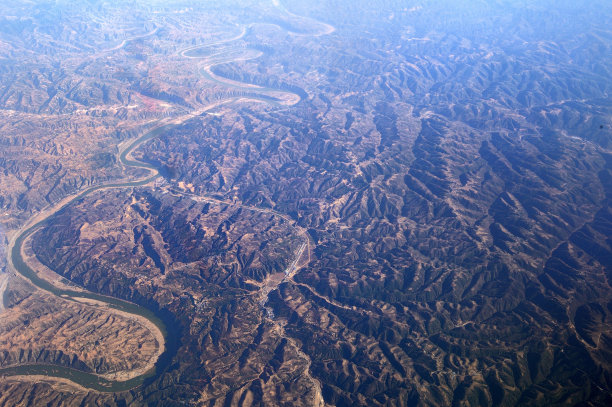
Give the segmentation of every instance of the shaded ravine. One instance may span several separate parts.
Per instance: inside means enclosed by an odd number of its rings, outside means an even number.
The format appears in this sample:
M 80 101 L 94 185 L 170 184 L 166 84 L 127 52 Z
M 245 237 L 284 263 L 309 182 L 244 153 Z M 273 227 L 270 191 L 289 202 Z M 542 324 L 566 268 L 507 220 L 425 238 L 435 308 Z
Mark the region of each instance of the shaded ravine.
M 283 278 L 270 286 L 264 285 L 260 288 L 260 294 L 259 303 L 266 319 L 274 325 L 281 338 L 285 339 L 295 350 L 297 355 L 305 361 L 302 374 L 312 385 L 314 391 L 311 406 L 324 406 L 325 402 L 322 394 L 322 384 L 309 372 L 313 361 L 301 348 L 294 338 L 286 334 L 283 324 L 275 320 L 272 310 L 268 305 L 270 293 L 278 289 L 281 284 L 293 280 L 294 276 L 300 268 L 308 264 L 311 259 L 311 243 L 306 230 L 301 228 L 287 215 L 272 209 L 257 207 L 234 202 L 230 202 L 204 195 L 189 193 L 172 189 L 172 192 L 188 196 L 195 200 L 200 200 L 209 203 L 240 207 L 247 210 L 265 213 L 279 217 L 289 224 L 296 234 L 304 237 L 304 241 L 297 250 L 294 258 L 284 272 Z M 219 85 L 248 92 L 257 91 L 271 96 L 278 93 L 293 94 L 296 98 L 286 101 L 282 100 L 271 102 L 277 105 L 293 105 L 298 103 L 302 100 L 302 96 L 294 92 L 269 88 L 264 86 L 242 83 L 235 80 L 219 76 L 212 70 L 214 66 L 232 62 L 243 61 L 259 58 L 263 53 L 258 51 L 253 54 L 253 50 L 243 49 L 243 53 L 232 59 L 225 56 L 234 53 L 235 49 L 223 50 L 218 50 L 215 54 L 198 56 L 198 51 L 203 50 L 212 46 L 242 39 L 249 33 L 254 24 L 250 24 L 239 35 L 228 41 L 219 41 L 214 44 L 204 44 L 200 46 L 193 46 L 178 52 L 186 58 L 203 60 L 204 66 L 200 72 L 206 80 Z M 316 37 L 329 34 L 335 31 L 334 27 L 330 25 L 311 20 L 322 26 L 322 30 L 312 34 L 304 34 Z M 286 10 L 278 0 L 273 0 L 273 5 L 283 12 L 295 17 L 299 17 Z M 302 264 L 302 258 L 305 253 L 309 259 Z M 295 33 L 295 35 L 304 35 Z
M 105 304 L 114 309 L 145 318 L 153 324 L 159 331 L 164 340 L 164 344 L 158 344 L 165 350 L 159 356 L 154 367 L 143 374 L 124 381 L 110 380 L 96 374 L 59 365 L 43 364 L 23 364 L 0 368 L 0 376 L 24 376 L 37 375 L 67 379 L 83 387 L 102 392 L 120 392 L 130 390 L 155 379 L 170 363 L 180 346 L 179 332 L 168 332 L 167 326 L 176 326 L 176 321 L 169 311 L 159 310 L 153 311 L 143 306 L 121 299 L 84 290 L 74 290 L 59 288 L 41 277 L 27 264 L 22 255 L 23 243 L 39 229 L 49 224 L 58 213 L 74 203 L 97 191 L 120 188 L 131 188 L 150 184 L 162 175 L 163 171 L 151 164 L 130 158 L 130 154 L 142 144 L 159 136 L 193 118 L 203 114 L 212 107 L 241 100 L 249 100 L 268 103 L 278 106 L 293 106 L 301 100 L 301 96 L 291 91 L 268 88 L 224 78 L 212 73 L 209 69 L 215 65 L 257 58 L 259 55 L 253 56 L 217 59 L 210 62 L 201 72 L 206 79 L 224 86 L 238 88 L 250 93 L 246 96 L 229 98 L 195 112 L 156 127 L 135 140 L 119 151 L 118 156 L 120 163 L 126 167 L 146 169 L 150 172 L 148 176 L 135 180 L 104 184 L 88 188 L 62 200 L 30 218 L 10 242 L 8 246 L 8 262 L 13 269 L 39 288 L 63 299 L 81 303 L 79 299 L 92 300 Z M 311 257 L 308 236 L 297 252 L 283 280 L 291 279 L 299 267 L 300 260 L 305 250 Z M 187 53 L 221 43 L 230 42 L 240 39 L 248 32 L 246 27 L 239 36 L 212 44 L 206 44 L 179 51 L 179 55 L 192 59 L 207 58 L 190 56 Z M 292 224 L 287 215 L 271 210 L 262 210 L 262 208 L 248 207 L 248 209 L 268 212 L 281 217 Z M 268 290 L 261 301 L 264 306 L 267 302 Z M 233 201 L 217 201 L 229 205 L 237 205 Z M 289 98 L 285 100 L 276 98 L 279 94 L 283 94 Z M 320 384 L 316 384 L 320 396 Z M 297 231 L 296 225 L 291 226 Z

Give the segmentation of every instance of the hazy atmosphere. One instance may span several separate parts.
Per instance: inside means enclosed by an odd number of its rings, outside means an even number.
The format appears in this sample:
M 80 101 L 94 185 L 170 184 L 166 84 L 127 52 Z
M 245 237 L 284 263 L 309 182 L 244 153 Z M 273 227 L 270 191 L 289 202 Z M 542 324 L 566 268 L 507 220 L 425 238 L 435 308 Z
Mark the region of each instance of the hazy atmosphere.
M 612 406 L 612 3 L 564 1 L 263 0 L 259 1 L 5 1 L 0 6 L 0 406 Z

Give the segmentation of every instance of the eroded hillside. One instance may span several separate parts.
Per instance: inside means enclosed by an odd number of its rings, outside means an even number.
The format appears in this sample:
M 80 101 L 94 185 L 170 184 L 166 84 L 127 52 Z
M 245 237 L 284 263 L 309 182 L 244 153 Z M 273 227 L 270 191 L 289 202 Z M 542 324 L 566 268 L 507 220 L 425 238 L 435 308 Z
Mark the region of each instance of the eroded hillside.
M 53 52 L 68 55 L 58 68 L 27 75 L 7 64 L 3 68 L 5 131 L 1 203 L 8 228 L 16 229 L 29 214 L 88 185 L 141 176 L 147 171 L 120 162 L 121 141 L 160 123 L 176 123 L 132 152 L 133 162 L 147 163 L 162 175 L 153 184 L 96 191 L 61 210 L 31 238 L 31 256 L 72 283 L 91 291 L 131 301 L 169 316 L 176 349 L 167 365 L 141 388 L 115 394 L 66 392 L 68 384 L 0 381 L 0 394 L 17 405 L 27 399 L 59 405 L 74 403 L 194 405 L 606 405 L 612 402 L 612 211 L 612 138 L 610 6 L 604 1 L 578 6 L 569 1 L 462 5 L 451 2 L 319 2 L 287 1 L 226 6 L 184 4 L 141 6 L 129 16 L 108 5 L 84 6 L 80 41 L 69 30 L 76 17 L 68 12 L 52 18 L 63 22 L 52 35 L 14 21 L 1 38 L 15 39 L 15 32 L 28 34 L 4 55 L 26 64 L 25 51 L 48 56 L 36 63 L 53 67 Z M 84 357 L 77 367 L 102 373 L 114 359 L 111 353 L 102 365 Z M 89 314 L 88 328 L 97 331 L 96 318 Z M 113 27 L 113 18 L 125 24 L 125 32 Z M 74 318 L 84 318 L 85 309 L 74 309 Z M 130 334 L 144 341 L 135 325 Z M 5 304 L 16 313 L 19 305 Z

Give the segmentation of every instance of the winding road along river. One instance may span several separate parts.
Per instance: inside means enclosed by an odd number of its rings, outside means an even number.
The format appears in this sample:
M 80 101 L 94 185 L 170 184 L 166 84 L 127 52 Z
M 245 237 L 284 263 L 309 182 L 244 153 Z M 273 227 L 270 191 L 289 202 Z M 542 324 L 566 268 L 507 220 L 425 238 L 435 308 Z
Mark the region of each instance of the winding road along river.
M 102 392 L 119 392 L 132 389 L 155 377 L 171 360 L 180 345 L 178 332 L 168 332 L 167 324 L 172 321 L 169 316 L 163 316 L 136 304 L 116 298 L 83 290 L 73 290 L 61 288 L 42 278 L 28 265 L 22 255 L 22 249 L 25 241 L 39 229 L 51 223 L 54 217 L 59 211 L 97 191 L 109 189 L 128 188 L 148 185 L 161 176 L 157 168 L 150 164 L 132 159 L 130 154 L 142 144 L 217 106 L 239 100 L 250 100 L 279 105 L 292 106 L 300 101 L 300 96 L 290 91 L 267 88 L 215 76 L 210 70 L 213 65 L 254 58 L 259 55 L 238 55 L 233 58 L 208 59 L 204 57 L 193 56 L 194 51 L 222 43 L 231 42 L 242 38 L 247 31 L 246 27 L 239 36 L 212 44 L 205 44 L 180 51 L 179 55 L 192 59 L 202 59 L 205 65 L 202 71 L 205 78 L 219 84 L 243 90 L 249 94 L 245 97 L 232 97 L 156 127 L 130 143 L 118 153 L 119 162 L 126 167 L 147 169 L 150 174 L 140 179 L 99 185 L 86 189 L 66 198 L 32 217 L 8 244 L 8 263 L 20 274 L 39 288 L 64 299 L 73 301 L 92 300 L 120 311 L 146 318 L 162 334 L 155 336 L 163 338 L 164 343 L 159 344 L 160 348 L 165 350 L 159 356 L 156 365 L 143 374 L 124 381 L 110 380 L 95 374 L 59 365 L 43 364 L 25 364 L 0 368 L 0 376 L 16 376 L 27 375 L 53 377 L 67 379 L 83 387 Z M 288 274 L 293 274 L 308 241 L 299 250 Z M 325 25 L 324 34 L 331 32 L 330 26 Z M 285 215 L 267 210 L 289 221 Z M 232 202 L 217 201 L 229 205 L 236 205 Z M 285 96 L 279 99 L 279 95 Z

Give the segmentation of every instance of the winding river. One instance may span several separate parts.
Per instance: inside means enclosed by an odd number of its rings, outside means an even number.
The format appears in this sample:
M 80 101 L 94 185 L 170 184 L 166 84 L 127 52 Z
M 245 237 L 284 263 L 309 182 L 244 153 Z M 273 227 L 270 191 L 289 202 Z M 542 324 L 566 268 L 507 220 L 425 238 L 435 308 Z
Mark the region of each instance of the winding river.
M 134 140 L 118 153 L 119 162 L 126 167 L 147 169 L 150 174 L 140 179 L 123 181 L 93 186 L 64 199 L 32 217 L 8 244 L 8 263 L 17 272 L 39 288 L 68 301 L 92 300 L 119 311 L 145 318 L 159 331 L 164 342 L 158 345 L 165 350 L 159 356 L 155 366 L 143 374 L 124 381 L 106 379 L 99 375 L 59 365 L 43 364 L 23 364 L 0 368 L 0 376 L 37 375 L 67 379 L 83 387 L 102 392 L 118 392 L 130 390 L 154 378 L 166 368 L 176 353 L 180 345 L 178 333 L 166 329 L 174 322 L 170 314 L 151 310 L 134 303 L 84 290 L 73 290 L 61 288 L 42 278 L 27 263 L 22 254 L 24 242 L 39 229 L 51 223 L 58 212 L 94 193 L 101 190 L 123 188 L 131 188 L 148 185 L 161 176 L 160 170 L 151 164 L 134 159 L 130 154 L 144 143 L 165 133 L 179 126 L 188 120 L 204 113 L 213 107 L 243 99 L 258 101 L 278 105 L 290 106 L 300 102 L 300 96 L 293 92 L 268 88 L 236 81 L 213 74 L 210 68 L 216 65 L 260 57 L 259 53 L 246 49 L 233 58 L 228 57 L 214 58 L 194 55 L 199 50 L 220 44 L 232 42 L 243 38 L 250 28 L 244 28 L 240 35 L 229 39 L 185 49 L 179 52 L 182 57 L 193 59 L 203 59 L 204 67 L 201 71 L 205 79 L 223 86 L 240 89 L 248 96 L 228 98 L 208 107 L 160 125 Z M 295 269 L 307 242 L 301 248 L 290 269 Z M 325 25 L 325 34 L 332 31 Z M 291 274 L 294 270 L 287 270 L 287 274 Z M 236 203 L 226 202 L 231 205 Z
M 173 355 L 178 347 L 178 340 L 169 334 L 163 319 L 167 319 L 142 306 L 120 299 L 83 290 L 71 290 L 59 288 L 47 280 L 40 278 L 36 272 L 27 264 L 22 255 L 22 247 L 27 238 L 42 227 L 51 223 L 55 214 L 72 204 L 99 190 L 118 188 L 128 188 L 146 185 L 159 177 L 158 171 L 152 166 L 146 163 L 134 161 L 128 158 L 130 152 L 146 141 L 161 134 L 176 125 L 166 125 L 154 129 L 138 139 L 119 155 L 120 160 L 124 166 L 146 168 L 152 173 L 148 176 L 138 180 L 106 184 L 89 188 L 45 211 L 47 216 L 42 219 L 26 223 L 26 227 L 8 244 L 8 259 L 14 270 L 41 289 L 67 300 L 77 301 L 81 299 L 94 300 L 120 311 L 146 318 L 158 329 L 164 339 L 164 343 L 158 345 L 165 348 L 155 367 L 141 375 L 125 381 L 117 381 L 109 380 L 95 374 L 58 365 L 40 364 L 28 364 L 12 366 L 0 369 L 0 375 L 39 375 L 57 377 L 68 379 L 84 387 L 100 391 L 113 392 L 125 391 L 143 384 L 146 380 L 154 377 L 157 371 L 165 366 L 159 366 Z

